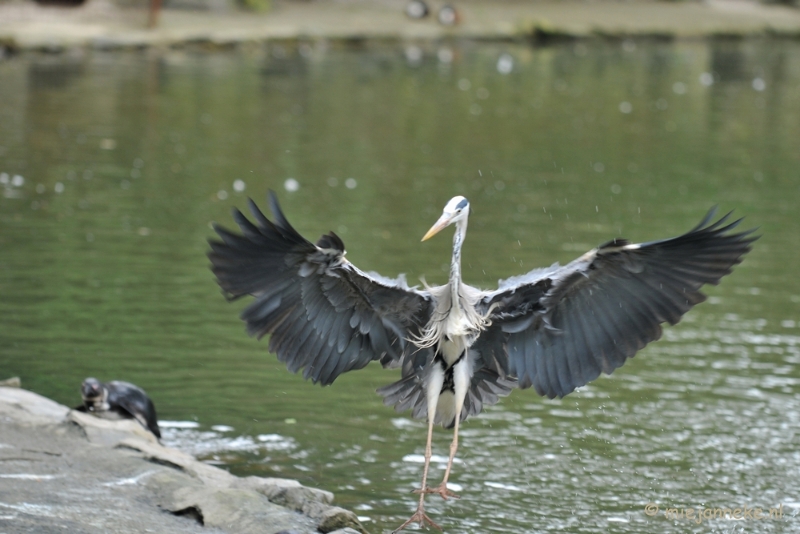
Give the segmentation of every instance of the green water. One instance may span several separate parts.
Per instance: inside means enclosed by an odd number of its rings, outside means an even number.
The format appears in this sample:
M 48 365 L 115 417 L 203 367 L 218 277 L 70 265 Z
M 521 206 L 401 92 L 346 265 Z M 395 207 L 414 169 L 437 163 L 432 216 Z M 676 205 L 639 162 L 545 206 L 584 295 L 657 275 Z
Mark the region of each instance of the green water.
M 291 477 L 335 492 L 339 504 L 356 510 L 373 533 L 393 529 L 412 512 L 421 473 L 425 425 L 385 407 L 373 390 L 397 378 L 377 365 L 340 377 L 331 388 L 313 387 L 283 368 L 261 343 L 247 337 L 237 315 L 245 303 L 228 304 L 218 290 L 205 259 L 211 220 L 231 226 L 230 209 L 277 189 L 287 217 L 311 240 L 332 229 L 344 237 L 350 260 L 365 270 L 443 283 L 451 247 L 449 236 L 418 242 L 451 196 L 464 193 L 473 206 L 464 259 L 464 277 L 473 285 L 491 287 L 497 279 L 576 256 L 614 236 L 646 241 L 688 231 L 714 203 L 743 216 L 764 235 L 745 262 L 680 323 L 623 367 L 560 401 L 543 400 L 527 389 L 466 423 L 452 480 L 460 486 L 461 500 L 428 499 L 429 513 L 450 532 L 788 532 L 797 530 L 800 482 L 800 288 L 795 269 L 800 260 L 800 43 L 770 41 L 705 43 L 571 43 L 544 48 L 463 43 L 416 48 L 372 47 L 348 50 L 311 44 L 212 54 L 185 52 L 24 56 L 0 63 L 0 176 L 0 378 L 19 375 L 26 387 L 70 406 L 79 403 L 78 386 L 85 376 L 133 381 L 150 392 L 162 420 L 198 422 L 196 430 L 166 429 L 165 440 L 241 474 Z M 782 504 L 784 518 L 744 521 L 665 519 L 664 508 L 771 508 Z M 434 452 L 445 456 L 451 433 L 437 430 Z M 654 518 L 643 513 L 649 501 L 662 507 Z M 435 463 L 434 482 L 444 466 Z

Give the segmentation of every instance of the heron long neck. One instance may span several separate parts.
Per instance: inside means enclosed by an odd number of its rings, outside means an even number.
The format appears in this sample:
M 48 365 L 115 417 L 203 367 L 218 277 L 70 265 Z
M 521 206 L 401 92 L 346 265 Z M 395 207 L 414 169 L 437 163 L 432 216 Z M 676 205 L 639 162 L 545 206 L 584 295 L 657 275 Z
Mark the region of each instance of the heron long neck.
M 459 297 L 459 293 L 461 285 L 461 250 L 465 238 L 467 226 L 467 218 L 457 221 L 453 242 L 453 249 L 450 270 L 449 284 L 452 298 L 451 302 L 454 310 L 460 310 Z

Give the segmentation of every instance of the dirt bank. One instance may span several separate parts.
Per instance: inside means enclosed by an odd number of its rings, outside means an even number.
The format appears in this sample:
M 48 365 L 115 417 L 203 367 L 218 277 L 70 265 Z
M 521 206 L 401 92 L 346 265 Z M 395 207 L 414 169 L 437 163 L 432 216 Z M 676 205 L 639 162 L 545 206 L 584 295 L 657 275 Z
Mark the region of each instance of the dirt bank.
M 562 0 L 521 1 L 505 0 L 452 2 L 459 8 L 461 22 L 454 26 L 441 26 L 433 15 L 421 20 L 412 20 L 404 15 L 405 0 L 351 0 L 296 2 L 275 2 L 267 13 L 250 13 L 233 10 L 218 11 L 162 10 L 159 26 L 151 30 L 146 27 L 146 11 L 119 8 L 109 0 L 89 0 L 79 8 L 42 7 L 32 2 L 0 2 L 0 43 L 8 50 L 32 50 L 59 51 L 76 47 L 105 49 L 178 46 L 186 44 L 227 47 L 273 40 L 397 40 L 402 41 L 451 39 L 516 40 L 532 38 L 610 36 L 653 36 L 661 38 L 691 38 L 713 36 L 755 36 L 772 35 L 800 38 L 800 9 L 750 0 L 706 0 L 702 2 L 674 2 L 639 0 L 634 2 Z M 445 2 L 430 1 L 433 10 Z

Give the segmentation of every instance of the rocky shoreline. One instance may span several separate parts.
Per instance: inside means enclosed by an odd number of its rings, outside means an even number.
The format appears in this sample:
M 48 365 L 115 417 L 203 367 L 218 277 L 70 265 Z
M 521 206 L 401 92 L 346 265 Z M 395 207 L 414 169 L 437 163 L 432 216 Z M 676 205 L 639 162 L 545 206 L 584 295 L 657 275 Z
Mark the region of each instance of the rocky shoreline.
M 163 9 L 156 28 L 147 28 L 148 13 L 144 8 L 122 7 L 111 0 L 87 0 L 82 6 L 70 8 L 38 5 L 30 0 L 0 1 L 0 50 L 58 52 L 79 48 L 105 50 L 179 47 L 189 45 L 211 48 L 233 48 L 273 41 L 333 42 L 362 44 L 373 40 L 406 42 L 463 39 L 503 41 L 546 41 L 550 39 L 601 37 L 609 38 L 646 37 L 662 39 L 773 36 L 800 39 L 800 8 L 750 0 L 712 0 L 677 2 L 650 0 L 613 1 L 547 0 L 534 1 L 506 0 L 452 2 L 459 8 L 460 23 L 452 26 L 439 25 L 433 16 L 414 21 L 403 14 L 406 0 L 351 0 L 296 2 L 274 0 L 266 13 L 254 13 L 232 9 Z M 430 0 L 433 9 L 446 2 Z
M 332 505 L 333 493 L 303 486 L 295 480 L 255 477 L 240 478 L 177 450 L 162 446 L 155 437 L 133 420 L 111 421 L 78 412 L 24 389 L 0 385 L 0 533 L 22 532 L 83 534 L 107 532 L 138 534 L 146 532 L 256 534 L 353 534 L 366 532 L 354 513 Z

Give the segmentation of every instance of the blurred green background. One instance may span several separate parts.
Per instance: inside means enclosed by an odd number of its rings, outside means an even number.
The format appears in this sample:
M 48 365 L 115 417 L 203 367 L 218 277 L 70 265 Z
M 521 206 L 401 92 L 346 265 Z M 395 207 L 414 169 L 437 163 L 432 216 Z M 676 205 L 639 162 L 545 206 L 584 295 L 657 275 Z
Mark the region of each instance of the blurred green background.
M 245 303 L 228 304 L 219 292 L 205 258 L 212 220 L 231 228 L 230 210 L 275 189 L 289 220 L 311 241 L 331 229 L 343 236 L 351 261 L 361 268 L 440 284 L 446 280 L 450 237 L 418 242 L 451 196 L 464 194 L 473 206 L 464 259 L 464 277 L 469 284 L 489 288 L 502 278 L 557 261 L 564 263 L 616 235 L 643 242 L 691 229 L 713 204 L 742 216 L 763 235 L 743 264 L 708 293 L 711 298 L 610 378 L 602 378 L 561 401 L 541 400 L 531 391 L 518 391 L 466 425 L 452 481 L 463 487 L 460 501 L 429 500 L 430 511 L 453 532 L 643 531 L 686 532 L 686 523 L 646 518 L 641 510 L 650 501 L 677 506 L 786 505 L 797 512 L 796 486 L 800 334 L 798 265 L 800 176 L 800 44 L 789 41 L 733 41 L 681 42 L 588 40 L 541 46 L 463 42 L 424 45 L 340 47 L 301 41 L 212 54 L 185 50 L 21 56 L 0 64 L 0 378 L 19 375 L 24 386 L 70 406 L 80 403 L 79 386 L 85 376 L 132 381 L 149 392 L 163 421 L 196 421 L 196 429 L 165 428 L 165 440 L 239 473 L 292 477 L 336 492 L 338 504 L 355 509 L 372 531 L 395 528 L 411 511 L 420 475 L 425 425 L 384 407 L 373 390 L 397 378 L 377 365 L 339 378 L 331 388 L 314 387 L 286 371 L 261 343 L 247 337 L 237 315 Z M 765 520 L 746 524 L 747 532 L 780 532 L 785 525 Z M 445 456 L 451 433 L 437 431 L 434 451 Z M 710 532 L 728 532 L 728 522 L 707 523 Z

